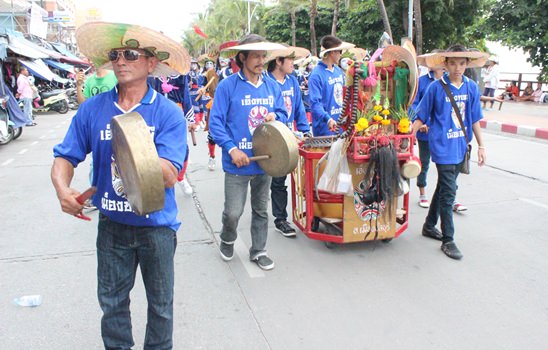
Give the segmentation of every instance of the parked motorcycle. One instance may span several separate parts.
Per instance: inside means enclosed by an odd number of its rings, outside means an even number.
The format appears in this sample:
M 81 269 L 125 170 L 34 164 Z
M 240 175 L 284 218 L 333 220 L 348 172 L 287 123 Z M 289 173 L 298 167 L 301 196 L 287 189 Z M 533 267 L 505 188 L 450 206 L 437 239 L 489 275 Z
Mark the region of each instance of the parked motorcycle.
M 76 88 L 71 87 L 66 89 L 66 93 L 68 97 L 69 108 L 72 110 L 76 110 L 80 107 L 79 106 L 77 95 Z
M 46 112 L 52 110 L 57 112 L 63 114 L 67 113 L 69 109 L 69 100 L 65 90 L 57 89 L 58 90 L 44 91 L 39 92 L 40 99 L 35 99 L 33 102 L 33 112 Z M 20 107 L 23 108 L 23 104 L 24 103 L 20 102 Z
M 7 97 L 0 97 L 0 145 L 4 145 L 12 141 L 15 137 L 15 124 L 10 120 L 7 108 Z M 17 128 L 22 130 L 21 127 Z M 17 137 L 20 136 L 20 131 L 19 134 Z

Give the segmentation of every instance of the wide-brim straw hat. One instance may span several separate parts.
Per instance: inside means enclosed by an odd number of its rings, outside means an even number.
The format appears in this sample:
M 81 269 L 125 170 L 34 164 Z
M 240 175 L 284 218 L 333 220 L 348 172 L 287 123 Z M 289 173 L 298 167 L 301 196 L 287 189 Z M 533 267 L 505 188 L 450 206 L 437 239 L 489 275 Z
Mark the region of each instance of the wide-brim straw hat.
M 343 52 L 342 56 L 351 58 L 352 60 L 357 61 L 364 61 L 364 59 L 368 56 L 368 52 L 365 49 L 357 47 L 353 47 L 353 48 L 348 49 Z
M 304 58 L 297 60 L 294 61 L 294 64 L 298 65 L 300 67 L 304 67 L 308 66 L 308 64 L 312 63 L 315 65 L 319 62 L 319 58 L 317 56 L 313 56 L 311 55 Z
M 409 70 L 408 85 L 409 93 L 409 97 L 408 104 L 411 104 L 414 100 L 417 91 L 418 85 L 418 69 L 416 61 L 416 52 L 414 47 L 410 41 L 404 41 L 403 46 L 391 45 L 387 46 L 382 53 L 382 58 L 383 62 L 390 64 L 394 61 L 400 62 L 404 62 L 407 66 Z
M 499 58 L 497 56 L 491 55 L 488 60 L 489 61 L 496 62 L 494 63 L 499 64 Z
M 435 69 L 444 68 L 445 64 L 446 58 L 454 57 L 459 58 L 469 58 L 467 68 L 472 68 L 483 67 L 489 58 L 489 54 L 484 52 L 476 51 L 463 51 L 459 52 L 443 52 L 431 53 L 418 56 L 417 60 L 419 65 L 425 66 L 431 69 Z
M 322 58 L 323 58 L 324 54 L 328 53 L 328 52 L 340 50 L 342 51 L 350 49 L 355 47 L 355 45 L 351 43 L 346 42 L 342 42 L 341 44 L 337 46 L 332 48 L 326 49 L 322 47 L 320 53 L 319 57 Z
M 205 53 L 203 54 L 198 57 L 197 60 L 200 65 L 204 65 L 206 62 L 210 61 L 215 63 L 219 55 L 218 56 L 218 51 L 211 51 L 213 52 Z
M 221 57 L 229 58 L 233 58 L 241 51 L 269 51 L 282 50 L 286 48 L 284 45 L 276 43 L 263 41 L 265 42 L 260 42 L 250 43 L 232 46 L 224 49 L 222 49 L 220 53 Z
M 176 41 L 157 31 L 142 26 L 122 23 L 98 22 L 89 22 L 79 27 L 76 32 L 76 37 L 78 46 L 81 52 L 93 62 L 96 66 L 108 69 L 112 69 L 112 65 L 108 58 L 108 54 L 112 49 L 127 48 L 143 49 L 154 55 L 159 61 L 155 69 L 151 74 L 157 76 L 163 76 L 185 74 L 190 70 L 190 56 L 184 47 Z
M 287 58 L 292 58 L 295 60 L 299 60 L 309 56 L 310 52 L 308 49 L 300 47 L 288 46 L 283 49 L 276 50 L 269 52 L 267 56 L 266 63 L 267 63 L 279 57 Z

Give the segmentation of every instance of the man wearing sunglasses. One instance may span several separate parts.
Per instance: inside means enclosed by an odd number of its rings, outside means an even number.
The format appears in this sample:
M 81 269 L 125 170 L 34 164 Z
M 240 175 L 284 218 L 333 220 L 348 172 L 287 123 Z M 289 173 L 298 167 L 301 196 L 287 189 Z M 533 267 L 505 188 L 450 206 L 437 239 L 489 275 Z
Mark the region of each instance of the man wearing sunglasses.
M 143 27 L 115 23 L 93 22 L 80 27 L 76 34 L 80 50 L 98 67 L 107 66 L 112 68 L 120 84 L 110 91 L 91 97 L 82 104 L 74 117 L 63 141 L 54 147 L 54 161 L 51 176 L 62 210 L 72 216 L 81 213 L 83 207 L 77 199 L 79 191 L 70 187 L 76 165 L 85 160 L 88 152 L 93 152 L 94 173 L 91 184 L 98 189 L 92 203 L 99 209 L 97 244 L 97 294 L 102 311 L 101 332 L 105 349 L 131 349 L 134 345 L 129 305 L 138 265 L 145 285 L 148 309 L 144 349 L 172 349 L 173 316 L 174 255 L 177 242 L 176 233 L 181 224 L 177 217 L 174 186 L 178 173 L 182 168 L 187 146 L 186 121 L 180 108 L 146 84 L 148 75 L 186 74 L 191 58 L 182 46 L 162 34 Z M 111 118 L 129 112 L 139 112 L 149 128 L 158 154 L 165 186 L 165 203 L 163 209 L 143 216 L 135 214 L 126 198 L 124 186 L 128 187 L 133 184 L 123 184 L 116 171 L 116 158 L 112 151 L 111 134 Z M 111 47 L 112 43 L 124 43 L 124 47 Z

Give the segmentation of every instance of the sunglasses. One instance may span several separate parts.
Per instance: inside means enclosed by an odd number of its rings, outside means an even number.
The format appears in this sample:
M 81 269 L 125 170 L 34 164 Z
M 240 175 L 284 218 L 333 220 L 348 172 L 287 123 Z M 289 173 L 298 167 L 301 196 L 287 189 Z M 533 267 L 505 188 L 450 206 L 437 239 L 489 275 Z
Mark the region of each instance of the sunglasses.
M 117 62 L 120 56 L 123 55 L 124 59 L 127 61 L 137 61 L 141 55 L 142 56 L 150 57 L 151 56 L 147 54 L 143 54 L 136 50 L 131 49 L 127 49 L 125 50 L 113 50 L 109 52 L 108 57 L 109 61 L 113 62 Z

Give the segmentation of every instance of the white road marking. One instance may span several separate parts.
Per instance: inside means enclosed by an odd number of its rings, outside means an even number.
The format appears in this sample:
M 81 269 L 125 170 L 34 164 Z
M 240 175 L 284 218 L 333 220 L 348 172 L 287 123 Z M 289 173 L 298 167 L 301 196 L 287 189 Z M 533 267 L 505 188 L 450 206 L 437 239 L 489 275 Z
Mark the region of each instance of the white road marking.
M 47 132 L 52 133 L 56 132 L 55 131 L 54 129 L 51 129 Z
M 39 139 L 43 139 L 47 136 L 45 135 L 43 135 L 39 137 Z
M 12 158 L 7 160 L 3 163 L 2 162 L 2 166 L 5 166 L 11 163 L 11 161 L 12 163 L 14 159 Z
M 519 198 L 519 200 L 520 200 L 527 203 L 543 208 L 548 210 L 548 205 L 532 200 L 525 198 Z
M 22 150 L 17 153 L 19 154 L 23 154 L 27 152 L 29 150 L 27 149 L 22 149 Z
M 254 263 L 249 260 L 249 249 L 239 237 L 236 241 L 234 246 L 236 254 L 241 261 L 248 274 L 252 278 L 261 278 L 265 277 L 265 273 Z
M 31 143 L 31 146 L 33 146 L 39 143 L 37 142 L 39 141 L 35 141 Z
M 56 128 L 56 129 L 61 127 L 63 125 L 60 124 L 54 127 Z

